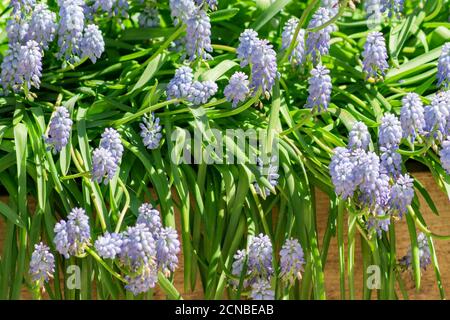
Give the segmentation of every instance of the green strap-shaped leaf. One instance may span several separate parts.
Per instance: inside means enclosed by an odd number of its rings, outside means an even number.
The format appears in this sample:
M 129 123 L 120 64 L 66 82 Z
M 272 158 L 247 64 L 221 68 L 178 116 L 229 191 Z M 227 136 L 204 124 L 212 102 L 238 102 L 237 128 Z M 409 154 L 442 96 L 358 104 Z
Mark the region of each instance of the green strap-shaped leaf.
M 292 1 L 290 0 L 276 0 L 270 7 L 263 11 L 259 17 L 250 25 L 250 28 L 255 30 L 256 32 L 260 29 L 268 22 L 277 14 L 289 3 Z
M 28 132 L 26 126 L 20 122 L 16 122 L 14 126 L 14 139 L 16 150 L 17 180 L 18 186 L 17 197 L 19 217 L 25 221 L 28 219 L 27 196 L 27 174 L 26 169 L 27 155 L 27 144 Z M 15 278 L 12 286 L 11 297 L 13 299 L 18 299 L 20 295 L 25 267 L 26 252 L 27 244 L 27 228 L 23 228 L 19 230 L 18 237 L 18 252 Z M 17 110 L 15 115 L 19 114 L 22 110 Z
M 16 225 L 22 228 L 25 228 L 25 226 L 22 220 L 9 206 L 4 203 L 0 201 L 0 213 L 2 214 L 8 219 Z
M 146 67 L 144 71 L 130 93 L 131 93 L 141 88 L 145 85 L 149 83 L 149 82 L 154 76 L 156 72 L 158 72 L 161 67 L 166 61 L 168 55 L 164 53 L 161 53 L 152 60 Z

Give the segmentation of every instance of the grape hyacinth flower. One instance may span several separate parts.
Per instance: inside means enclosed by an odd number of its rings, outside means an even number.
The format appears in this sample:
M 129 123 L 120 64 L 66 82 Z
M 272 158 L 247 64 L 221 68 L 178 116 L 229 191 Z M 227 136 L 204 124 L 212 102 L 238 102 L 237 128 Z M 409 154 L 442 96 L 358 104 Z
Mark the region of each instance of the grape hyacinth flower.
M 91 169 L 92 180 L 100 183 L 103 181 L 106 185 L 114 176 L 118 168 L 118 165 L 115 158 L 110 151 L 104 148 L 100 147 L 95 149 L 93 153 L 92 160 L 92 171 Z
M 300 244 L 297 239 L 291 239 L 286 240 L 280 251 L 280 265 L 281 271 L 280 275 L 283 280 L 292 284 L 294 283 L 295 279 L 301 279 L 301 271 L 303 271 L 303 265 L 305 264 L 304 255 L 302 248 Z
M 176 70 L 174 76 L 169 83 L 166 90 L 167 95 L 168 99 L 184 99 L 189 95 L 193 80 L 193 72 L 191 68 L 187 66 L 182 66 Z
M 55 225 L 54 230 L 55 234 L 54 241 L 56 250 L 67 259 L 71 256 L 78 256 L 83 254 L 85 249 L 90 244 L 90 234 L 89 219 L 85 212 L 85 210 L 81 208 L 73 208 L 69 214 L 66 221 L 62 220 Z
M 48 134 L 44 141 L 49 145 L 49 149 L 53 148 L 53 153 L 55 154 L 60 151 L 68 144 L 70 137 L 73 122 L 70 118 L 70 115 L 67 109 L 63 106 L 56 108 L 51 117 L 49 125 Z
M 387 60 L 388 58 L 386 47 L 385 40 L 382 33 L 377 31 L 372 31 L 368 36 L 365 44 L 364 45 L 364 50 L 362 54 L 363 58 L 363 70 L 366 75 L 366 79 L 372 78 L 377 79 L 381 76 L 384 76 L 386 71 L 389 67 Z
M 391 209 L 398 211 L 400 218 L 404 214 L 406 214 L 408 210 L 407 208 L 411 203 L 414 196 L 413 179 L 407 174 L 403 175 L 400 175 L 395 183 L 391 188 L 390 201 L 390 205 Z
M 33 86 L 39 89 L 40 85 L 40 80 L 42 68 L 42 51 L 38 44 L 35 41 L 31 40 L 24 45 L 17 43 L 10 44 L 5 56 L 1 65 L 1 81 L 5 94 L 9 94 L 10 90 L 17 92 L 24 87 L 29 90 Z
M 60 18 L 58 32 L 58 38 L 59 52 L 57 56 L 59 59 L 64 58 L 70 62 L 77 61 L 81 52 L 80 51 L 80 43 L 83 37 L 83 34 L 85 19 L 83 6 L 85 1 L 79 0 L 61 0 L 58 1 L 60 8 L 59 14 Z
M 94 21 L 94 17 L 96 14 L 95 10 L 94 9 L 93 5 L 90 5 L 86 3 L 83 6 L 83 10 L 86 24 L 87 23 L 91 23 Z
M 365 0 L 364 3 L 364 8 L 367 14 L 367 18 L 369 29 L 373 29 L 380 25 L 382 21 L 382 15 L 381 8 L 382 10 L 381 4 L 381 0 Z
M 373 189 L 362 194 L 361 198 L 366 205 L 369 209 L 371 214 L 368 219 L 367 224 L 367 230 L 375 230 L 379 238 L 382 236 L 382 231 L 388 232 L 390 223 L 389 205 L 391 190 L 390 184 L 388 176 L 384 174 L 380 174 L 376 179 L 374 184 L 375 186 Z
M 251 61 L 252 65 L 251 88 L 255 91 L 261 89 L 263 93 L 270 93 L 274 84 L 276 77 L 278 77 L 276 53 L 273 49 L 271 44 L 266 39 L 256 41 L 254 48 L 251 51 Z
M 268 165 L 265 165 L 260 157 L 257 158 L 257 164 L 262 175 L 266 176 L 267 179 L 271 186 L 275 188 L 278 184 L 279 175 L 278 172 L 279 167 L 278 166 L 278 159 L 276 156 L 272 156 Z M 270 189 L 264 186 L 261 188 L 258 183 L 254 182 L 254 187 L 257 194 L 261 196 L 265 195 L 266 197 L 270 195 Z
M 295 65 L 299 65 L 303 63 L 305 59 L 305 29 L 300 29 L 292 52 L 289 57 L 290 61 Z M 298 23 L 298 19 L 294 17 L 288 20 L 285 25 L 283 29 L 282 36 L 282 49 L 287 50 L 291 44 L 293 40 L 295 31 L 297 27 Z
M 245 250 L 237 250 L 236 254 L 233 256 L 234 260 L 233 264 L 232 265 L 232 275 L 238 278 L 239 278 L 239 279 L 233 279 L 230 281 L 233 286 L 236 287 L 238 286 L 240 281 L 239 280 L 242 274 L 242 273 L 244 269 L 244 265 L 247 258 L 247 254 Z M 243 286 L 246 287 L 247 285 L 247 281 L 243 281 Z
M 345 148 L 340 147 L 335 149 L 330 166 L 330 172 L 336 193 L 344 199 L 351 197 L 358 188 L 359 187 L 360 191 L 371 192 L 375 187 L 376 181 L 379 176 L 379 158 L 374 152 L 367 152 L 362 149 L 349 150 Z
M 448 134 L 448 130 L 450 113 L 450 92 L 438 92 L 432 99 L 431 104 L 425 107 L 424 111 L 425 123 L 425 129 L 429 135 L 431 135 L 439 140 L 442 140 Z
M 438 86 L 443 86 L 448 89 L 450 82 L 450 42 L 447 42 L 447 43 L 443 45 L 441 54 L 438 63 L 438 71 L 437 75 L 438 81 Z
M 315 32 L 308 32 L 306 40 L 306 45 L 307 55 L 311 54 L 313 63 L 316 64 L 321 56 L 328 54 L 330 46 L 330 35 L 335 29 L 335 25 L 332 24 Z M 311 20 L 308 25 L 308 29 L 313 29 L 321 26 L 327 22 L 332 18 L 330 10 L 326 8 L 320 7 L 314 14 Z
M 55 259 L 48 246 L 41 242 L 34 245 L 34 250 L 31 257 L 29 268 L 29 273 L 31 277 L 32 281 L 37 282 L 39 287 L 43 285 L 44 283 L 49 281 L 49 278 L 53 277 L 55 270 Z
M 174 272 L 178 265 L 178 255 L 180 251 L 180 243 L 178 239 L 178 235 L 176 230 L 171 227 L 161 228 L 157 241 L 156 239 L 156 258 L 158 266 L 163 273 L 167 276 L 170 275 L 170 272 Z
M 145 27 L 149 28 L 158 27 L 160 24 L 159 12 L 157 8 L 149 7 L 151 6 L 146 6 L 143 11 L 139 14 L 138 21 L 139 26 L 144 28 Z
M 392 177 L 397 178 L 401 173 L 401 168 L 402 160 L 401 155 L 397 152 L 398 148 L 380 147 L 380 172 Z
M 339 0 L 322 0 L 321 3 L 321 7 L 327 8 L 331 12 L 332 16 L 334 16 L 338 13 L 339 9 Z
M 235 108 L 239 102 L 245 101 L 250 92 L 249 87 L 249 83 L 248 78 L 246 74 L 238 71 L 233 74 L 230 79 L 228 85 L 224 89 L 224 96 L 226 97 L 227 101 L 232 102 L 232 107 Z
M 368 151 L 367 153 L 360 149 L 353 152 L 354 163 L 356 163 L 355 168 L 354 176 L 362 191 L 369 192 L 375 189 L 377 181 L 380 175 L 380 159 L 376 153 Z
M 153 150 L 158 148 L 162 137 L 161 131 L 162 127 L 160 124 L 160 118 L 155 117 L 154 113 L 152 113 L 143 117 L 142 120 L 143 122 L 139 124 L 141 129 L 140 136 L 142 137 L 144 146 L 145 146 L 149 149 Z
M 13 92 L 17 92 L 20 90 L 20 86 L 21 80 L 17 70 L 19 63 L 19 56 L 21 45 L 18 43 L 10 44 L 1 65 L 1 83 L 5 94 L 9 94 L 11 89 Z
M 418 94 L 414 93 L 408 93 L 402 100 L 402 105 L 400 117 L 401 127 L 402 125 L 403 137 L 406 138 L 411 137 L 411 141 L 414 142 L 417 135 L 423 134 L 425 125 L 424 110 L 422 102 Z
M 251 55 L 259 40 L 257 32 L 252 29 L 246 29 L 240 34 L 239 41 L 239 46 L 237 47 L 237 51 L 238 59 L 241 60 L 240 67 L 244 67 L 251 62 Z
M 154 287 L 158 279 L 158 270 L 156 262 L 156 245 L 153 236 L 148 228 L 143 224 L 138 224 L 133 227 L 128 227 L 122 236 L 122 244 L 119 255 L 120 260 L 122 264 L 127 270 L 129 274 L 124 278 L 127 282 L 125 289 L 129 290 L 135 295 L 145 292 Z
M 349 134 L 348 147 L 350 149 L 360 149 L 367 150 L 370 143 L 371 139 L 367 126 L 362 122 L 359 121 L 354 123 L 352 128 Z
M 118 164 L 120 161 L 122 157 L 124 149 L 122 144 L 120 135 L 115 129 L 111 128 L 106 128 L 102 134 L 101 136 L 100 143 L 99 147 L 108 150 L 111 154 L 116 164 Z
M 262 277 L 270 277 L 274 272 L 272 264 L 272 244 L 269 237 L 261 233 L 259 235 L 251 237 L 249 246 L 248 251 L 248 268 L 252 273 Z
M 182 52 L 185 48 L 185 44 L 186 40 L 185 37 L 183 37 L 181 38 L 176 39 L 172 42 L 171 43 L 169 49 L 170 52 L 175 52 L 177 53 Z
M 417 238 L 417 239 L 419 251 L 420 263 L 421 268 L 424 269 L 431 263 L 431 256 L 429 247 L 428 240 L 425 234 L 421 233 L 420 232 Z
M 97 59 L 101 56 L 104 51 L 105 45 L 102 34 L 97 25 L 93 24 L 88 24 L 84 30 L 83 38 L 81 39 L 80 46 L 81 54 L 82 58 L 88 57 L 92 62 L 92 63 L 96 63 Z
M 251 290 L 250 297 L 254 300 L 274 300 L 275 298 L 275 294 L 273 290 L 271 289 L 271 285 L 269 281 L 265 279 L 260 278 L 255 281 L 251 286 Z
M 17 14 L 22 13 L 20 14 L 24 15 L 30 12 L 36 5 L 36 1 L 34 0 L 11 0 L 10 3 L 10 4 L 13 8 L 13 14 Z
M 114 15 L 117 16 L 125 18 L 128 18 L 129 16 L 128 11 L 129 7 L 128 0 L 117 0 L 117 2 L 114 11 Z
M 391 193 L 390 178 L 386 174 L 380 173 L 376 178 L 374 183 L 374 187 L 370 190 L 365 191 L 360 194 L 359 201 L 363 204 L 368 207 L 370 212 L 374 214 L 380 215 L 385 213 L 389 208 L 390 195 Z
M 126 266 L 135 271 L 146 264 L 155 263 L 156 251 L 156 245 L 153 236 L 148 227 L 144 224 L 137 223 L 134 227 L 128 227 L 122 236 L 122 244 L 119 256 L 122 263 Z
M 369 216 L 368 220 L 366 224 L 366 228 L 370 231 L 374 230 L 379 238 L 383 237 L 382 236 L 382 231 L 388 232 L 389 230 L 390 220 L 390 216 L 385 213 L 387 212 L 379 210 L 381 211 L 375 211 L 373 216 Z
M 330 102 L 331 96 L 332 87 L 331 78 L 329 74 L 330 72 L 324 65 L 319 65 L 311 71 L 311 76 L 308 81 L 309 85 L 308 92 L 309 93 L 305 107 L 316 110 L 320 112 L 327 109 Z
M 370 232 L 374 231 L 378 237 L 379 238 L 383 237 L 382 236 L 383 231 L 388 232 L 389 230 L 390 220 L 390 216 L 385 215 L 384 212 L 376 212 L 375 214 L 368 217 L 368 221 L 366 223 L 366 227 L 369 232 Z
M 199 6 L 203 5 L 205 2 L 211 10 L 217 10 L 218 2 L 218 0 L 195 0 L 195 3 Z
M 346 148 L 342 147 L 338 147 L 333 150 L 333 154 L 329 167 L 331 178 L 334 186 L 336 194 L 340 196 L 345 199 L 352 197 L 357 187 L 357 183 L 354 175 L 355 163 L 353 162 L 353 158 L 350 151 Z
M 152 264 L 147 264 L 142 266 L 140 272 L 125 276 L 127 283 L 124 288 L 136 295 L 147 292 L 156 285 L 158 275 L 156 267 Z
M 417 242 L 419 250 L 419 257 L 420 267 L 425 270 L 427 266 L 431 263 L 431 255 L 429 247 L 428 240 L 425 234 L 421 233 L 419 233 L 417 237 Z M 409 249 L 406 256 L 405 256 L 400 260 L 400 264 L 408 268 L 412 265 L 412 251 L 413 250 Z
M 155 240 L 159 237 L 160 232 L 162 228 L 162 225 L 159 211 L 153 207 L 150 203 L 144 203 L 138 208 L 139 214 L 136 223 L 145 225 L 149 230 Z
M 133 227 L 128 227 L 126 231 L 123 233 L 121 250 L 119 256 L 121 262 L 131 275 L 127 275 L 125 279 L 127 282 L 126 289 L 130 291 L 135 295 L 146 291 L 155 286 L 157 279 L 156 248 L 155 241 L 149 229 L 143 224 L 137 224 Z
M 6 28 L 7 33 L 10 47 L 13 44 L 22 44 L 27 40 L 29 36 L 30 28 L 29 24 L 26 20 L 22 19 L 20 15 L 14 15 L 13 18 L 7 21 Z
M 211 43 L 211 29 L 210 18 L 204 10 L 198 9 L 194 11 L 194 12 L 186 22 L 187 25 L 186 30 L 186 51 L 190 58 L 189 60 L 193 62 L 196 58 L 200 58 L 205 60 L 212 59 L 210 54 L 213 50 Z
M 57 27 L 56 18 L 55 13 L 49 10 L 47 4 L 37 4 L 33 11 L 29 24 L 29 28 L 28 33 L 26 37 L 27 39 L 36 41 L 44 49 L 48 49 L 48 44 L 52 42 L 54 39 Z
M 400 122 L 396 116 L 390 113 L 385 113 L 381 120 L 381 124 L 379 128 L 379 142 L 380 146 L 383 146 L 388 148 L 392 148 L 397 146 L 400 144 L 402 136 L 402 128 Z
M 187 100 L 195 105 L 198 105 L 207 103 L 211 97 L 215 95 L 218 89 L 217 85 L 215 82 L 207 80 L 202 82 L 196 81 L 190 86 L 189 93 L 187 97 Z
M 113 10 L 113 5 L 114 7 L 115 0 L 95 0 L 95 1 L 92 6 L 92 7 L 94 11 L 98 11 L 100 9 L 105 12 L 112 14 Z
M 95 0 L 95 1 L 92 7 L 93 11 L 95 12 L 99 10 L 106 13 L 109 16 L 117 16 L 126 18 L 128 17 L 128 13 L 129 5 L 127 0 Z
M 116 233 L 111 233 L 107 232 L 102 236 L 101 236 L 96 240 L 94 245 L 100 257 L 107 259 L 115 259 L 119 255 L 121 251 L 122 241 L 121 235 Z
M 174 21 L 174 24 L 177 25 L 183 22 L 186 22 L 193 14 L 196 9 L 196 8 L 195 4 L 193 0 L 169 0 L 169 3 L 171 12 L 171 16 Z
M 381 0 L 381 12 L 388 12 L 388 16 L 391 18 L 391 17 L 396 16 L 398 19 L 403 11 L 404 4 L 404 0 Z
M 442 144 L 442 149 L 441 149 L 439 154 L 442 168 L 449 174 L 450 174 L 450 142 L 449 140 L 445 140 Z
M 29 90 L 33 86 L 39 90 L 40 85 L 40 81 L 42 69 L 42 60 L 43 54 L 41 49 L 37 42 L 33 40 L 29 40 L 25 45 L 21 46 L 18 58 L 20 62 L 17 68 L 17 73 L 20 78 L 20 82 Z

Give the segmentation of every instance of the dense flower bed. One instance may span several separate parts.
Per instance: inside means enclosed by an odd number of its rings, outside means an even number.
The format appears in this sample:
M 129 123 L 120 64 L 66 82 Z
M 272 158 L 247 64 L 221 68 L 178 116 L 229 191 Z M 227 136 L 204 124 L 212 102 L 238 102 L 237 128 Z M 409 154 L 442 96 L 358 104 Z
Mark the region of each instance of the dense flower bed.
M 432 210 L 438 213 L 426 189 L 408 173 L 407 162 L 420 162 L 428 168 L 438 184 L 450 197 L 450 41 L 448 0 L 293 1 L 173 0 L 60 0 L 56 1 L 14 0 L 1 6 L 2 45 L 0 119 L 0 184 L 9 197 L 9 203 L 0 202 L 0 212 L 6 222 L 6 237 L 0 267 L 0 298 L 18 298 L 24 285 L 39 299 L 44 295 L 54 299 L 95 298 L 108 299 L 150 299 L 156 284 L 172 299 L 182 298 L 173 282 L 183 252 L 184 288 L 189 291 L 200 280 L 205 298 L 296 299 L 325 299 L 324 272 L 331 237 L 337 235 L 342 298 L 355 298 L 353 266 L 356 234 L 361 235 L 364 264 L 379 267 L 379 298 L 405 297 L 401 273 L 411 271 L 418 289 L 422 271 L 432 264 L 442 298 L 444 293 L 433 243 L 435 239 L 449 240 L 450 236 L 433 234 L 424 221 L 418 199 L 420 193 Z M 325 239 L 318 239 L 315 212 L 314 187 L 329 194 L 331 205 Z M 396 223 L 407 223 L 412 246 L 406 256 L 396 256 Z M 347 254 L 344 247 L 343 228 L 348 228 Z M 34 197 L 37 207 L 32 211 L 26 201 Z M 370 298 L 371 288 L 365 288 L 363 298 Z M 79 270 L 73 286 L 72 269 Z M 176 227 L 175 216 L 180 215 L 181 226 Z

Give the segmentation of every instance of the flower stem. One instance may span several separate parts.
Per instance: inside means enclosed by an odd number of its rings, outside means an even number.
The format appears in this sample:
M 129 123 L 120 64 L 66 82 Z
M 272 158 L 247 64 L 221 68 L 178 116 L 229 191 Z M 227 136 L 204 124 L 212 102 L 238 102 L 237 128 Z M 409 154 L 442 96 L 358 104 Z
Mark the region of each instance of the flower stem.
M 113 276 L 119 280 L 125 283 L 126 283 L 126 280 L 119 274 L 113 270 L 112 269 L 97 253 L 88 247 L 85 249 L 88 254 L 89 254 L 99 263 Z
M 86 171 L 84 172 L 80 172 L 76 174 L 69 175 L 61 177 L 60 179 L 63 180 L 67 180 L 74 179 L 80 177 L 88 177 L 90 176 L 90 172 Z
M 450 235 L 440 235 L 436 234 L 431 231 L 419 220 L 411 206 L 408 206 L 408 211 L 412 218 L 415 224 L 424 234 L 429 235 L 435 238 L 443 240 L 450 240 Z
M 335 16 L 325 23 L 317 27 L 309 29 L 306 29 L 306 31 L 312 32 L 316 32 L 322 29 L 323 29 L 337 21 L 342 14 L 344 13 L 345 9 L 346 8 L 349 1 L 350 0 L 344 0 L 342 4 L 341 4 L 338 12 Z
M 289 46 L 285 53 L 282 57 L 279 64 L 281 65 L 283 63 L 287 61 L 287 60 L 290 56 L 297 42 L 298 35 L 305 21 L 309 14 L 319 1 L 320 0 L 313 0 L 305 10 L 304 10 L 295 30 L 292 38 L 293 40 Z
M 125 195 L 125 204 L 120 214 L 118 222 L 116 226 L 115 231 L 117 233 L 120 231 L 121 225 L 123 221 L 125 215 L 129 207 L 130 203 L 130 196 L 126 187 L 126 186 L 120 178 L 119 177 L 118 182 L 123 191 Z
M 229 46 L 216 44 L 212 44 L 212 48 L 215 50 L 220 50 L 227 51 L 232 53 L 236 53 L 236 48 Z

